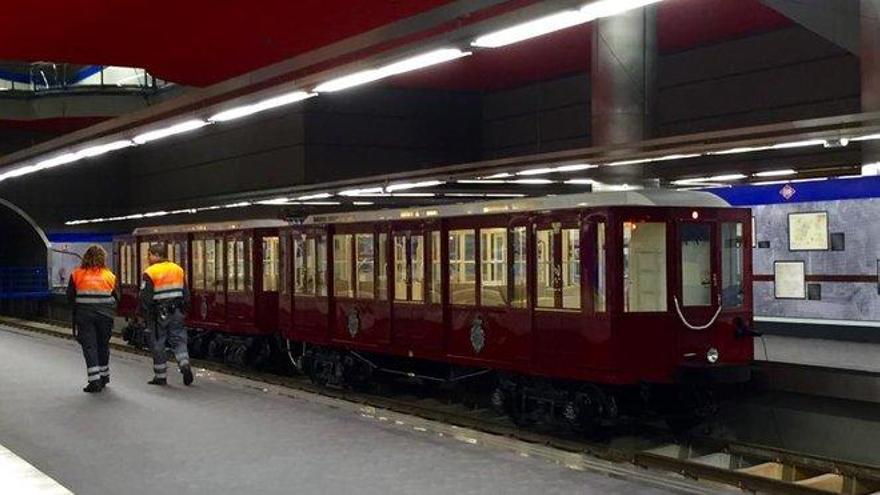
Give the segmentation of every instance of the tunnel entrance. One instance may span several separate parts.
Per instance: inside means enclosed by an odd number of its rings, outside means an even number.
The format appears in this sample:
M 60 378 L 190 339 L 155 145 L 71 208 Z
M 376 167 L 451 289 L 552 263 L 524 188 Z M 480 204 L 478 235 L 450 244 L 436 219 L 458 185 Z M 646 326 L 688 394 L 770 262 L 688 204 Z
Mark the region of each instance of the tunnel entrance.
M 48 267 L 49 242 L 45 233 L 33 219 L 12 203 L 0 198 L 0 314 L 19 316 L 33 316 L 42 313 L 44 302 L 49 298 Z

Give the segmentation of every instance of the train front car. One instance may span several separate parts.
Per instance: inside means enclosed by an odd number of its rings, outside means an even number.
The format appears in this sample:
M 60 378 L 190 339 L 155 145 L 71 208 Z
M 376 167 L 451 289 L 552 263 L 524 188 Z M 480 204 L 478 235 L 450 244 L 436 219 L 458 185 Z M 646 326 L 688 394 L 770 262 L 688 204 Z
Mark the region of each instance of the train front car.
M 751 250 L 751 210 L 731 208 L 718 198 L 707 193 L 689 193 L 686 200 L 669 195 L 657 203 L 677 206 L 654 208 L 625 207 L 615 210 L 614 233 L 608 248 L 619 252 L 614 280 L 620 283 L 612 299 L 617 299 L 614 330 L 617 335 L 620 366 L 633 372 L 632 381 L 641 383 L 640 394 L 645 406 L 661 414 L 674 426 L 687 425 L 712 412 L 716 405 L 716 393 L 727 385 L 749 381 L 753 356 Z
M 580 429 L 656 412 L 679 425 L 712 410 L 711 392 L 717 383 L 747 381 L 752 352 L 751 314 L 750 211 L 732 208 L 714 194 L 656 190 L 597 193 L 370 212 L 330 214 L 312 218 L 282 234 L 287 293 L 282 288 L 279 321 L 292 360 L 317 382 L 351 386 L 380 375 L 460 386 L 492 384 L 480 392 L 492 405 L 522 423 L 553 421 Z

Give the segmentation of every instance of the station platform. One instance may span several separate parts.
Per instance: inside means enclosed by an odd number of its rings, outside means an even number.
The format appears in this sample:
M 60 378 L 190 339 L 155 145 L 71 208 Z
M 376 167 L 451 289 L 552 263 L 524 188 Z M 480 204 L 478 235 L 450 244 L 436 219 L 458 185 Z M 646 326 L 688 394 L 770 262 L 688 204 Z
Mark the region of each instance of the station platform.
M 0 327 L 0 473 L 10 472 L 9 464 L 23 466 L 15 491 L 3 487 L 17 478 L 0 476 L 0 493 L 156 494 L 297 493 L 422 493 L 539 493 L 668 494 L 667 489 L 639 481 L 574 470 L 545 460 L 404 429 L 318 402 L 275 394 L 235 377 L 199 370 L 193 387 L 183 387 L 179 373 L 170 374 L 168 388 L 147 386 L 151 371 L 149 359 L 138 355 L 115 353 L 111 358 L 112 382 L 101 394 L 84 394 L 85 372 L 78 344 L 72 341 Z

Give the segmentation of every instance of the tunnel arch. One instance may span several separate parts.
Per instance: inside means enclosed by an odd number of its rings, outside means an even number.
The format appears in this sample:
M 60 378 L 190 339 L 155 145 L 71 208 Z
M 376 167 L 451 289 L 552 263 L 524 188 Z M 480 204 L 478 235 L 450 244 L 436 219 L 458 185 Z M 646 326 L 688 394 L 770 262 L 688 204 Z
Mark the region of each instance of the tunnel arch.
M 48 237 L 45 232 L 33 218 L 16 205 L 0 197 L 0 267 L 19 266 L 40 266 L 48 269 L 50 244 Z

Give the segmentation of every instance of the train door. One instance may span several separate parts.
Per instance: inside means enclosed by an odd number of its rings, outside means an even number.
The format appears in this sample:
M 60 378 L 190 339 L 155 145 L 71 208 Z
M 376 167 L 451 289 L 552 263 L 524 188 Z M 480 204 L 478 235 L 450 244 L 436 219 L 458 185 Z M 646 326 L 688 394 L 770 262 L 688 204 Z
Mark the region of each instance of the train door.
M 225 235 L 226 277 L 226 317 L 230 330 L 235 333 L 248 333 L 252 330 L 255 319 L 255 312 L 253 278 L 253 246 L 252 231 L 236 231 Z
M 675 218 L 675 250 L 677 255 L 675 260 L 676 286 L 673 293 L 674 311 L 681 316 L 680 321 L 687 326 L 702 326 L 711 319 L 720 306 L 720 294 L 718 284 L 718 268 L 715 253 L 719 252 L 716 240 L 718 223 L 699 219 L 699 215 L 695 210 L 693 218 L 689 215 L 684 218 Z
M 448 270 L 450 339 L 449 354 L 481 362 L 473 364 L 483 365 L 520 363 L 526 365 L 530 357 L 530 322 L 527 293 L 527 219 L 511 220 L 503 215 L 478 219 L 453 219 L 448 222 L 447 249 Z
M 428 252 L 426 239 L 430 237 L 421 225 L 407 225 L 393 228 L 391 234 L 392 276 L 392 341 L 395 349 L 409 356 L 436 357 L 443 353 L 444 341 L 443 305 L 430 303 L 426 282 L 426 256 Z
M 377 236 L 375 225 L 347 225 L 335 226 L 332 242 L 334 311 L 332 338 L 337 341 L 370 347 L 386 346 L 390 340 L 390 309 L 387 302 L 387 284 L 378 285 L 377 280 L 381 271 L 387 276 L 386 257 L 387 249 L 387 234 L 383 233 Z M 379 246 L 384 242 L 386 246 Z
M 571 367 L 582 368 L 588 365 L 585 359 L 587 340 L 583 338 L 584 324 L 583 311 L 584 307 L 583 278 L 581 267 L 581 239 L 582 227 L 578 213 L 561 213 L 536 219 L 532 226 L 532 248 L 534 291 L 533 297 L 534 305 L 532 325 L 536 357 L 542 367 L 549 370 L 570 371 Z
M 330 318 L 330 303 L 328 295 L 328 268 L 327 263 L 329 251 L 328 238 L 328 229 L 323 226 L 318 227 L 304 227 L 292 232 L 294 287 L 293 335 L 298 340 L 316 343 L 325 343 L 329 340 Z
M 199 323 L 204 326 L 216 328 L 226 324 L 226 306 L 225 245 L 223 236 L 219 234 L 206 233 L 194 235 L 192 242 L 192 262 L 193 270 L 191 288 L 191 296 L 192 306 L 190 312 L 190 319 Z

